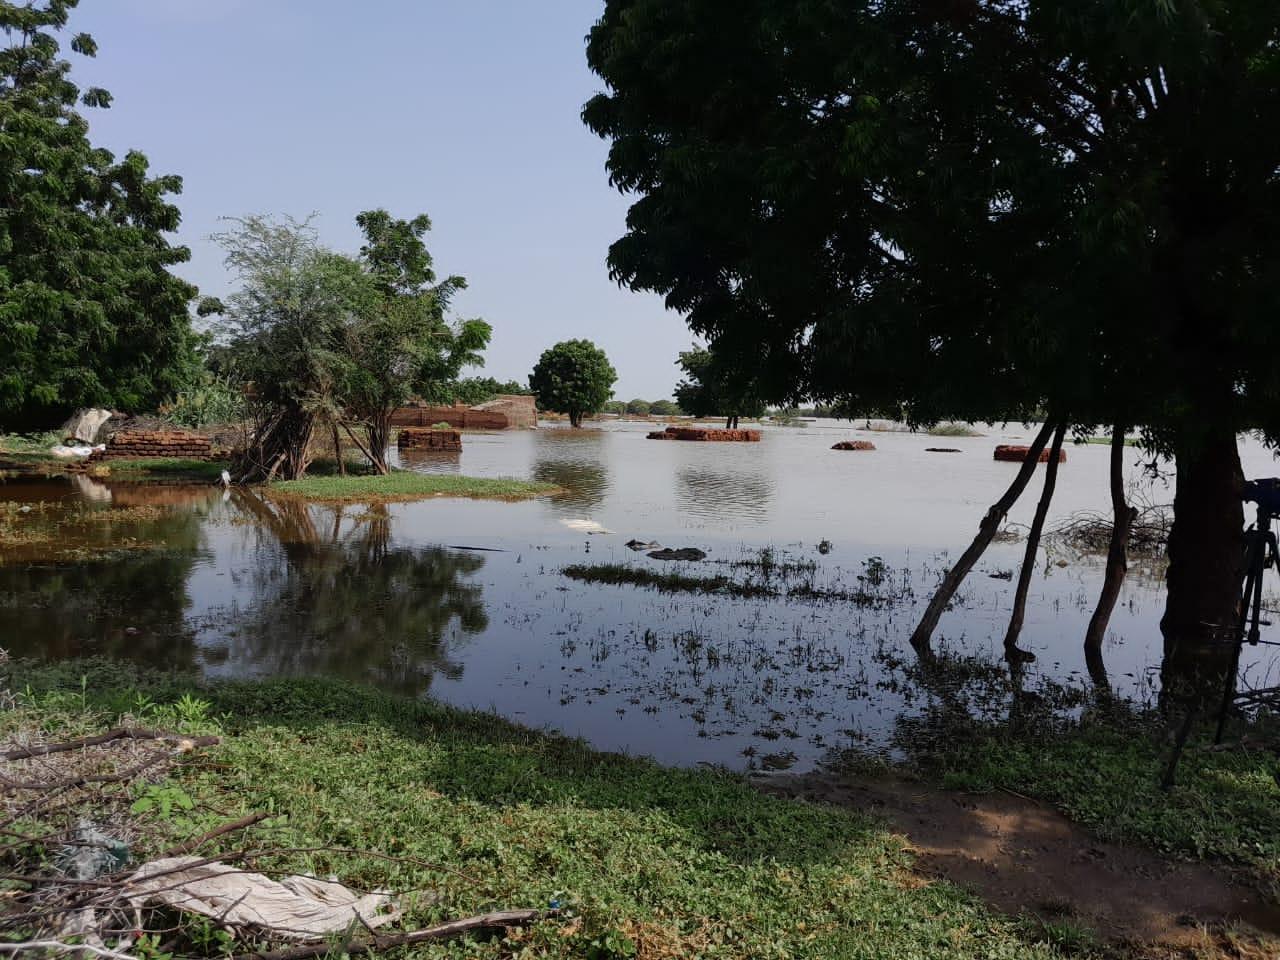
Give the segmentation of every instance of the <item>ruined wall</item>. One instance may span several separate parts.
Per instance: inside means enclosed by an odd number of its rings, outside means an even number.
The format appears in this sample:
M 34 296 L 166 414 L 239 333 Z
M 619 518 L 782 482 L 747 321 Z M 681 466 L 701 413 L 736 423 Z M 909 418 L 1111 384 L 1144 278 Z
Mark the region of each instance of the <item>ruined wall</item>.
M 169 429 L 160 431 L 118 430 L 106 444 L 105 450 L 96 452 L 89 458 L 89 462 L 127 458 L 168 458 L 202 460 L 211 460 L 212 450 L 209 438 L 201 434 L 179 429 Z
M 537 415 L 533 397 L 503 396 L 477 406 L 468 406 L 461 404 L 446 406 L 412 405 L 399 408 L 392 416 L 392 425 L 398 427 L 429 427 L 437 423 L 447 423 L 455 429 L 480 430 L 498 430 L 536 427 Z
M 650 439 L 692 441 L 713 442 L 759 442 L 761 438 L 761 431 L 742 429 L 734 430 L 693 428 L 683 427 L 668 427 L 665 431 L 653 432 L 646 435 Z
M 438 429 L 411 427 L 406 427 L 400 430 L 397 441 L 399 451 L 414 450 L 458 452 L 462 450 L 462 438 L 460 432 L 454 429 Z

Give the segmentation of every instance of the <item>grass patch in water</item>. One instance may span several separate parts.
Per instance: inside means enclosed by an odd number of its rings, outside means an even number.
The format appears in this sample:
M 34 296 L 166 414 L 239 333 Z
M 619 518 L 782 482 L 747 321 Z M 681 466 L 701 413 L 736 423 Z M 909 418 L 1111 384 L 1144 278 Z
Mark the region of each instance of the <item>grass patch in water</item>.
M 637 566 L 607 563 L 603 564 L 573 564 L 562 569 L 563 575 L 582 582 L 616 585 L 631 585 L 671 593 L 680 592 L 727 595 L 742 597 L 773 597 L 778 595 L 776 591 L 766 585 L 752 582 L 740 583 L 723 576 L 693 576 L 675 572 L 657 571 Z
M 172 842 L 254 811 L 271 811 L 275 818 L 255 830 L 250 845 L 294 848 L 256 863 L 272 877 L 289 871 L 336 877 L 357 887 L 432 891 L 405 899 L 405 929 L 497 908 L 546 906 L 553 897 L 570 906 L 574 914 L 493 939 L 422 945 L 396 955 L 426 958 L 574 958 L 612 960 L 688 957 L 894 960 L 911 957 L 957 960 L 1044 960 L 1059 955 L 1031 925 L 994 916 L 973 898 L 944 883 L 923 883 L 909 874 L 911 860 L 901 841 L 870 817 L 824 806 L 766 797 L 737 777 L 712 771 L 665 769 L 647 761 L 594 751 L 583 743 L 514 726 L 492 715 L 391 697 L 347 684 L 316 680 L 276 680 L 198 688 L 192 680 L 146 676 L 118 663 L 93 662 L 53 666 L 13 665 L 13 689 L 28 689 L 19 707 L 0 716 L 5 732 L 36 723 L 48 738 L 110 727 L 127 711 L 144 723 L 223 734 L 222 745 L 199 751 L 166 784 L 189 794 L 195 808 L 166 823 L 157 810 L 138 817 L 142 828 L 165 827 Z M 201 849 L 202 855 L 233 849 L 247 841 L 237 833 Z M 378 851 L 384 858 L 333 849 Z
M 328 503 L 413 501 L 438 497 L 515 500 L 526 499 L 553 493 L 560 489 L 552 484 L 508 478 L 475 478 L 455 475 L 427 474 L 398 470 L 385 475 L 333 476 L 309 476 L 299 480 L 275 482 L 267 488 L 275 494 Z
M 929 436 L 952 437 L 982 437 L 982 433 L 974 429 L 970 425 L 961 423 L 943 423 L 930 428 L 926 432 Z

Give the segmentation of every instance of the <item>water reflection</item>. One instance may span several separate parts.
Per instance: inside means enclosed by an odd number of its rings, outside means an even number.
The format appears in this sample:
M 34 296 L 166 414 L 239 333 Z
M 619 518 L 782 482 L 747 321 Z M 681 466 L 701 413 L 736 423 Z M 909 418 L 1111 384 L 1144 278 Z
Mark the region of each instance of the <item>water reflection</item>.
M 757 468 L 744 465 L 742 470 L 733 473 L 691 466 L 680 469 L 677 474 L 676 501 L 682 511 L 705 520 L 730 522 L 744 518 L 759 521 L 767 519 L 771 510 L 774 493 L 773 481 Z
M 598 509 L 610 493 L 612 481 L 608 468 L 604 446 L 608 441 L 608 435 L 596 430 L 577 431 L 554 429 L 542 432 L 538 437 L 531 472 L 533 479 L 561 487 L 564 492 L 553 497 L 548 501 L 553 511 L 560 516 L 580 517 Z
M 238 672 L 277 675 L 329 675 L 370 682 L 398 693 L 416 696 L 425 693 L 435 672 L 457 679 L 464 668 L 449 655 L 463 637 L 484 631 L 489 626 L 480 584 L 468 579 L 485 565 L 483 556 L 441 548 L 411 549 L 395 545 L 391 536 L 391 514 L 385 505 L 364 508 L 310 507 L 298 501 L 274 501 L 240 493 L 235 502 L 254 515 L 278 542 L 284 563 L 257 565 L 252 572 L 248 598 L 239 599 L 229 614 L 225 648 L 214 655 Z

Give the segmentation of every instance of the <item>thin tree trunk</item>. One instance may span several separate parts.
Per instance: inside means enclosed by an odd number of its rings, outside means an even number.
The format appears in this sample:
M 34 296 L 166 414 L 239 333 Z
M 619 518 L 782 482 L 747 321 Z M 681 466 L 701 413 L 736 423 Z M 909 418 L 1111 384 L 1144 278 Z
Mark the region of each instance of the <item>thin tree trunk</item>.
M 1125 426 L 1118 422 L 1114 427 L 1110 449 L 1109 482 L 1113 512 L 1113 527 L 1110 540 L 1102 590 L 1097 605 L 1087 628 L 1084 643 L 1086 663 L 1090 677 L 1100 691 L 1110 691 L 1109 683 L 1102 654 L 1102 647 L 1109 621 L 1122 588 L 1127 572 L 1127 545 L 1132 526 L 1138 511 L 1126 502 L 1123 474 L 1123 461 L 1125 446 Z
M 371 451 L 358 437 L 348 424 L 344 422 L 342 426 L 344 430 L 373 467 L 377 471 L 377 463 Z
M 1014 480 L 1003 496 L 990 508 L 980 524 L 978 533 L 971 544 L 944 578 L 932 597 L 924 615 L 909 641 L 919 657 L 932 658 L 931 637 L 946 607 L 965 578 L 997 532 L 1001 522 L 1026 487 L 1033 474 L 1039 458 L 1054 429 L 1054 423 L 1046 423 L 1035 438 Z
M 1015 593 L 1013 609 L 1004 642 L 1005 657 L 1009 663 L 1034 661 L 1034 655 L 1017 647 L 1017 643 L 1024 620 L 1026 599 L 1035 565 L 1044 524 L 1055 489 L 1060 456 L 1066 428 L 1066 422 L 1060 422 L 1055 429 L 1049 455 L 1042 494 L 1037 506 L 1029 533 Z
M 1168 545 L 1167 602 L 1160 626 L 1164 639 L 1164 660 L 1162 666 L 1162 698 L 1167 706 L 1175 701 L 1191 704 L 1218 698 L 1231 660 L 1231 643 L 1238 614 L 1244 558 L 1242 532 L 1245 517 L 1241 500 L 1243 476 L 1235 433 L 1230 424 L 1216 421 L 1200 436 L 1176 447 L 1177 488 L 1174 505 L 1174 521 Z
M 330 420 L 331 437 L 336 465 L 339 475 L 345 477 L 347 473 L 346 470 L 345 459 L 341 447 L 339 432 L 336 422 Z

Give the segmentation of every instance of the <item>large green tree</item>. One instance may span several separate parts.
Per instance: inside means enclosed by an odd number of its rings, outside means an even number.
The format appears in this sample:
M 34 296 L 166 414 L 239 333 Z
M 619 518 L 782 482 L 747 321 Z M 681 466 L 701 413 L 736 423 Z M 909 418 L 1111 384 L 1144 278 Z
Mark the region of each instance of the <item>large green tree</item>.
M 582 338 L 558 343 L 544 351 L 529 378 L 530 388 L 537 397 L 540 408 L 568 414 L 572 427 L 581 427 L 582 417 L 598 412 L 610 398 L 617 375 L 603 351 L 590 341 Z
M 423 239 L 431 224 L 425 213 L 410 220 L 395 219 L 385 209 L 359 213 L 356 221 L 365 236 L 359 259 L 370 281 L 367 293 L 343 327 L 340 350 L 332 359 L 336 370 L 338 402 L 344 415 L 361 423 L 365 431 L 364 452 L 379 473 L 388 473 L 387 454 L 393 412 L 416 394 L 428 393 L 438 385 L 454 382 L 463 367 L 483 364 L 482 352 L 492 336 L 489 324 L 477 318 L 450 323 L 446 315 L 454 294 L 467 285 L 461 276 L 450 276 L 437 282 L 432 260 Z
M 1178 481 L 1164 630 L 1166 683 L 1188 682 L 1213 658 L 1216 632 L 1236 614 L 1242 519 L 1237 431 L 1259 428 L 1272 443 L 1280 438 L 1280 323 L 1280 10 L 1268 0 L 654 0 L 610 0 L 589 38 L 587 59 L 608 87 L 584 108 L 586 123 L 611 142 L 608 165 L 617 188 L 638 195 L 609 260 L 617 280 L 659 294 L 715 344 L 745 344 L 764 360 L 746 371 L 769 403 L 801 395 L 858 410 L 902 406 L 910 421 L 1025 419 L 1044 409 L 1054 422 L 1142 426 L 1153 450 L 1175 457 Z
M 721 355 L 714 354 L 712 350 L 695 346 L 679 354 L 677 363 L 684 375 L 673 391 L 680 409 L 696 417 L 724 416 L 728 427 L 735 427 L 740 416 L 757 417 L 764 415 L 766 405 L 760 398 L 752 376 L 740 368 L 736 369 Z
M 81 106 L 106 108 L 112 100 L 104 89 L 77 89 L 57 38 L 78 0 L 47 0 L 29 3 L 0 2 L 0 27 L 8 41 L 0 52 L 0 358 L 0 428 L 26 428 L 52 424 L 76 406 L 95 405 L 142 411 L 173 394 L 194 362 L 188 306 L 196 290 L 168 271 L 190 257 L 187 248 L 172 245 L 165 236 L 179 226 L 179 211 L 167 198 L 181 191 L 180 177 L 151 177 L 145 155 L 132 150 L 121 160 L 91 144 Z M 82 32 L 69 39 L 72 52 L 93 57 L 97 44 Z

